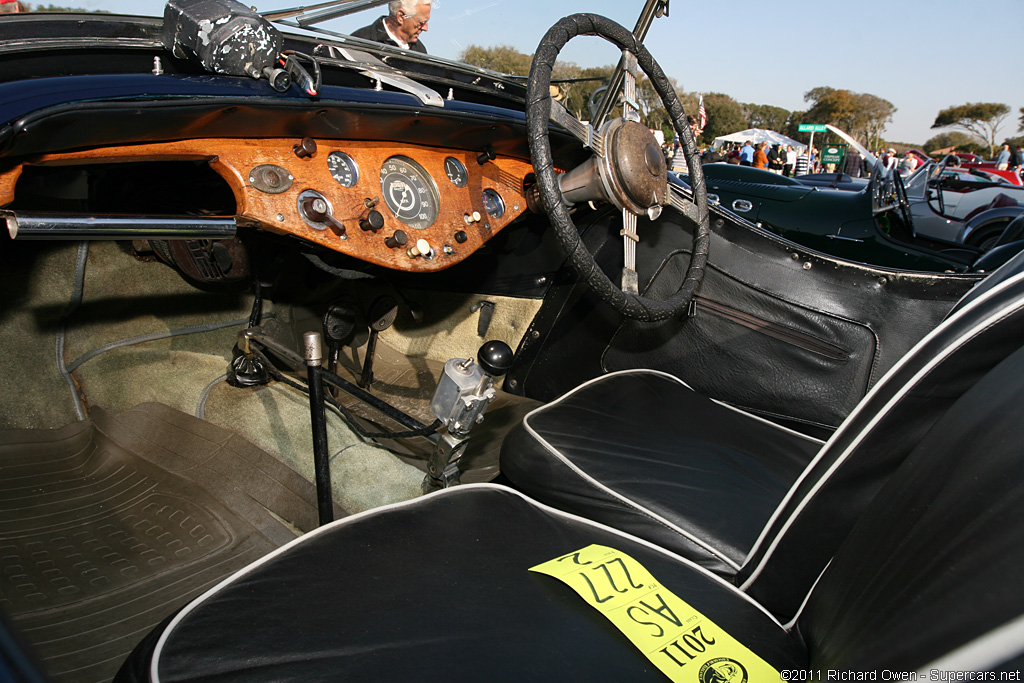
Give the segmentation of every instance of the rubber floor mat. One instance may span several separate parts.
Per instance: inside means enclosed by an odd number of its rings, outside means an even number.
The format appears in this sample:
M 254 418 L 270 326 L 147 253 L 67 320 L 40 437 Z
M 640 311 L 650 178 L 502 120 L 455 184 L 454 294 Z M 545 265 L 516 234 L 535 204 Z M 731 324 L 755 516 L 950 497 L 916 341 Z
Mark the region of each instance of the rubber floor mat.
M 283 544 L 316 525 L 314 486 L 270 456 L 231 432 L 159 404 L 145 404 L 114 417 L 94 407 L 90 420 L 56 430 L 14 430 L 0 433 L 0 608 L 13 619 L 56 681 L 110 681 L 133 646 L 165 617 L 234 571 Z

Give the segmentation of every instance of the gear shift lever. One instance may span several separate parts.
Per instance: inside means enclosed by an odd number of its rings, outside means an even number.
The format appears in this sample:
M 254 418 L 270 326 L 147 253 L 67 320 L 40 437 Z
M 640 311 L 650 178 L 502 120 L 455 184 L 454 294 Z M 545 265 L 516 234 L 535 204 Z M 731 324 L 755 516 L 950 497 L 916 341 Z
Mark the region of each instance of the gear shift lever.
M 458 484 L 460 479 L 459 462 L 468 445 L 469 433 L 474 425 L 483 421 L 483 414 L 495 397 L 494 381 L 511 368 L 514 358 L 511 348 L 504 341 L 487 341 L 478 351 L 476 364 L 472 359 L 451 359 L 446 364 L 431 404 L 431 410 L 445 425 L 447 433 L 442 433 L 428 462 L 428 472 L 423 483 L 424 492 Z

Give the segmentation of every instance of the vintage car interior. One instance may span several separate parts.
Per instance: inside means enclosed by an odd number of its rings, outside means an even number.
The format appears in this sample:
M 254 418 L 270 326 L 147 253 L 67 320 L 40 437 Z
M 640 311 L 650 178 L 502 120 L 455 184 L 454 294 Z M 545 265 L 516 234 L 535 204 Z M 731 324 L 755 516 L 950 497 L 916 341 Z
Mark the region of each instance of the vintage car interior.
M 709 199 L 679 97 L 642 41 L 654 21 L 679 21 L 665 0 L 638 1 L 634 28 L 576 9 L 541 36 L 528 81 L 315 28 L 315 18 L 383 4 L 350 0 L 263 14 L 235 0 L 169 0 L 163 17 L 18 14 L 0 17 L 0 284 L 0 378 L 0 679 L 17 681 L 608 680 L 825 680 L 825 671 L 1018 671 L 1024 662 L 1020 438 L 1024 429 L 1024 256 L 985 269 L 917 269 L 870 265 L 798 245 Z M 550 96 L 555 61 L 571 39 L 606 40 L 623 59 L 593 120 L 580 122 Z M 636 107 L 636 78 L 649 79 L 686 143 L 692 177 L 674 178 Z

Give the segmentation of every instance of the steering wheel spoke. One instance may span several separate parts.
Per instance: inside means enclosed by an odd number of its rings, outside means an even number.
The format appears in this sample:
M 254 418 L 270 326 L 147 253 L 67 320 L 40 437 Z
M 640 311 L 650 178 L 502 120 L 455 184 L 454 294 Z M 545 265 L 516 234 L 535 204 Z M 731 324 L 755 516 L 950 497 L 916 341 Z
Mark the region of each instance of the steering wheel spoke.
M 624 293 L 639 295 L 639 279 L 636 267 L 636 247 L 639 242 L 637 231 L 637 215 L 626 209 L 622 210 L 623 227 L 620 233 L 623 239 L 624 257 L 621 288 Z
M 570 113 L 561 103 L 552 101 L 549 119 L 569 132 L 578 139 L 586 148 L 591 150 L 600 157 L 604 156 L 604 135 L 588 123 L 581 121 Z
M 684 195 L 683 192 L 674 186 L 672 186 L 669 193 L 670 205 L 681 214 L 694 223 L 699 223 L 701 215 L 699 206 Z
M 624 50 L 622 60 L 624 65 L 621 101 L 623 109 L 623 118 L 630 121 L 640 122 L 640 107 L 637 99 L 636 80 L 639 67 L 635 54 Z

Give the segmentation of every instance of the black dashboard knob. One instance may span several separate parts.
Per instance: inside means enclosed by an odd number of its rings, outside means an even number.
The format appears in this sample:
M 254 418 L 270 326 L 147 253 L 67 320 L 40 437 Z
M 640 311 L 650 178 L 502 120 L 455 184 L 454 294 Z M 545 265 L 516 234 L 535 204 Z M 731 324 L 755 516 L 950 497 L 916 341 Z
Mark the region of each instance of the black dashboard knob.
M 366 216 L 360 219 L 359 224 L 362 230 L 376 232 L 384 227 L 384 217 L 378 210 L 371 210 L 366 215 Z
M 496 158 L 496 154 L 493 150 L 489 148 L 477 155 L 477 160 L 478 164 L 482 166 Z
M 398 248 L 405 245 L 408 240 L 407 234 L 401 230 L 396 230 L 392 236 L 385 239 L 385 245 L 391 249 Z
M 298 158 L 308 158 L 317 152 L 317 145 L 314 139 L 310 137 L 306 137 L 293 147 L 293 151 Z

